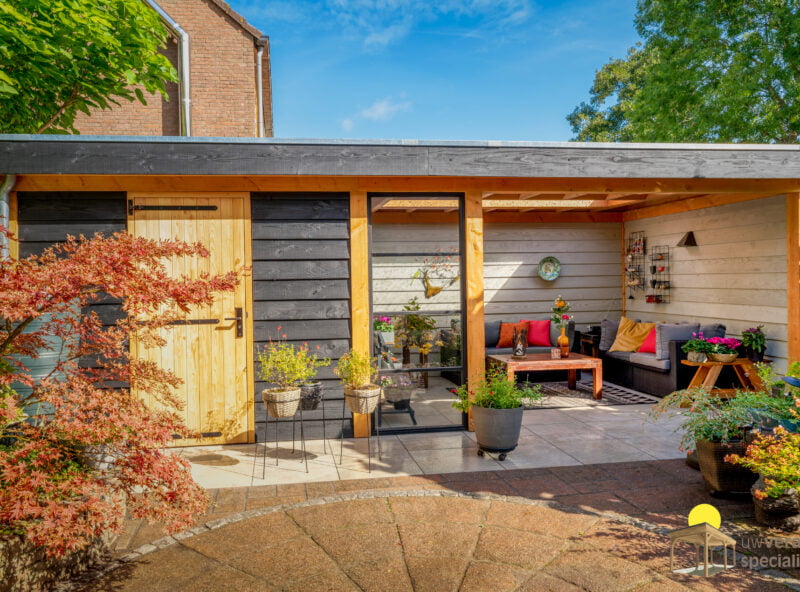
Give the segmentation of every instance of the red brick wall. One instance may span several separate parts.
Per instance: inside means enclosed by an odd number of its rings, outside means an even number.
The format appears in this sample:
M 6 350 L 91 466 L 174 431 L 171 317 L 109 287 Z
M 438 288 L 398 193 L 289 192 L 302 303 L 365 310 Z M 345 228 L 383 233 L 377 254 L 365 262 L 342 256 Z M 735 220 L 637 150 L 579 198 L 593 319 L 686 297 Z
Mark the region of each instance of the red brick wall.
M 256 47 L 254 37 L 240 27 L 210 0 L 160 0 L 159 4 L 190 36 L 192 136 L 257 137 L 256 110 Z M 75 126 L 83 134 L 140 135 L 179 135 L 179 102 L 177 85 L 171 84 L 168 88 L 170 101 L 166 102 L 159 96 L 146 95 L 148 105 L 126 101 L 110 110 L 95 110 L 90 117 L 80 113 Z M 268 48 L 265 48 L 264 71 L 265 123 L 266 135 L 272 136 L 271 92 Z M 165 55 L 177 66 L 177 45 L 173 40 L 165 51 Z

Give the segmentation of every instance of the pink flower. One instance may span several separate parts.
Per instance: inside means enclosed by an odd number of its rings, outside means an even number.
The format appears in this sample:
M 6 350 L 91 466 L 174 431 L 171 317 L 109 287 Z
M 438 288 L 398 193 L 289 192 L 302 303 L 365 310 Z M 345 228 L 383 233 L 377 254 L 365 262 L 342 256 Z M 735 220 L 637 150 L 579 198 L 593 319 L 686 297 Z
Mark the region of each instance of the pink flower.
M 563 314 L 562 317 L 562 319 L 567 320 L 569 320 L 569 315 L 565 314 Z

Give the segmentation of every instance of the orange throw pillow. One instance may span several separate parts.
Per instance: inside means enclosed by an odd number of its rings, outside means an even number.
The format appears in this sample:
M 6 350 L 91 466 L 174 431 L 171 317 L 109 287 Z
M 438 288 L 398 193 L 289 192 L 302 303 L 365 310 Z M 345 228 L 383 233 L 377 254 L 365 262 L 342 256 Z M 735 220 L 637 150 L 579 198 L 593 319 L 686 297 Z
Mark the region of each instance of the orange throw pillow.
M 634 352 L 640 347 L 656 324 L 654 323 L 638 323 L 626 317 L 622 317 L 620 323 L 618 331 L 614 342 L 608 352 L 622 351 L 620 352 Z
M 654 327 L 647 336 L 644 341 L 638 349 L 637 352 L 642 353 L 656 353 L 656 328 Z
M 512 323 L 501 322 L 500 335 L 496 348 L 513 348 L 513 336 L 515 327 L 518 333 L 523 330 L 528 330 L 528 322 Z

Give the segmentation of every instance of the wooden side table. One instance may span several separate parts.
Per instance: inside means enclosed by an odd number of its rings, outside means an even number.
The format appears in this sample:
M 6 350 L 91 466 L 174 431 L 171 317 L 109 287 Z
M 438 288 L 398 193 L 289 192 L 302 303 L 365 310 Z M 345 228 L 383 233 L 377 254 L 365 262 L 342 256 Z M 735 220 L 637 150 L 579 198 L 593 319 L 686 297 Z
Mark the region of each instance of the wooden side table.
M 744 390 L 759 391 L 765 389 L 764 385 L 757 372 L 753 362 L 746 358 L 739 358 L 731 362 L 718 362 L 714 361 L 696 362 L 682 359 L 682 364 L 697 368 L 688 388 L 702 387 L 721 397 L 732 397 L 737 389 L 714 389 L 723 367 L 732 366 Z
M 582 333 L 580 337 L 580 354 L 587 355 L 594 357 L 599 357 L 599 352 L 600 334 Z

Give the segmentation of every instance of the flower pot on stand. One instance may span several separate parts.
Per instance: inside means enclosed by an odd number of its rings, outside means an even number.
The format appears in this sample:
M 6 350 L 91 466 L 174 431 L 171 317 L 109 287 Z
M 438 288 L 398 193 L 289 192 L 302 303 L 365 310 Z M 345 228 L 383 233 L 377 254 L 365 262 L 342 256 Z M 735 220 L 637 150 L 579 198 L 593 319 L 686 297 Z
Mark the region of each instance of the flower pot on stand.
M 743 440 L 731 441 L 724 444 L 707 440 L 698 440 L 696 444 L 698 460 L 703 478 L 710 492 L 747 492 L 758 478 L 757 474 L 746 468 L 725 461 L 725 457 L 730 454 L 745 455 L 746 444 Z
M 560 334 L 557 339 L 557 345 L 561 353 L 561 358 L 567 358 L 569 355 L 569 339 L 566 333 L 566 327 L 561 326 L 560 330 Z
M 515 449 L 518 443 L 524 409 L 522 406 L 510 409 L 497 409 L 472 406 L 472 415 L 477 443 L 479 447 L 479 456 L 484 451 L 500 453 L 499 459 L 504 461 L 506 453 Z
M 344 387 L 344 394 L 348 407 L 352 413 L 365 414 L 371 414 L 377 406 L 381 392 L 381 387 L 376 385 L 370 385 L 359 388 Z
M 277 418 L 285 418 L 294 416 L 298 408 L 301 397 L 301 388 L 282 389 L 276 388 L 262 390 L 262 399 L 270 416 Z
M 309 381 L 301 385 L 301 395 L 300 408 L 305 411 L 317 409 L 320 402 L 323 396 L 323 385 L 321 381 Z
M 384 400 L 392 404 L 394 408 L 400 410 L 407 409 L 414 390 L 414 386 L 383 386 L 383 392 Z

